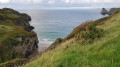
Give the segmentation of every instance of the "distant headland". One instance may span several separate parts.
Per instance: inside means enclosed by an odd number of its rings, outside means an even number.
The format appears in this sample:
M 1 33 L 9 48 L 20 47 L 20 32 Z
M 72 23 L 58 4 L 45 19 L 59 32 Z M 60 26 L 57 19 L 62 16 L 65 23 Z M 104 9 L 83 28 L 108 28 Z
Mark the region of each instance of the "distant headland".
M 107 15 L 115 14 L 115 13 L 120 11 L 120 8 L 112 8 L 108 11 L 104 8 L 102 8 L 102 10 L 100 14 L 104 15 L 109 14 Z

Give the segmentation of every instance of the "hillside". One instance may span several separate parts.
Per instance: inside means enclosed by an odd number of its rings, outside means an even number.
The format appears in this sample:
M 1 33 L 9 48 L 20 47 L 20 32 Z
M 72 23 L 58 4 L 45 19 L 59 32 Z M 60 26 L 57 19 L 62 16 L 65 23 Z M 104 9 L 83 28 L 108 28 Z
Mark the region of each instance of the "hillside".
M 22 58 L 29 58 L 29 56 L 36 52 L 37 52 L 38 44 L 37 46 L 38 42 L 38 41 L 36 33 L 35 33 L 31 31 L 35 28 L 32 26 L 31 27 L 28 21 L 32 20 L 30 19 L 32 18 L 28 15 L 23 13 L 20 13 L 12 9 L 8 8 L 2 8 L 4 9 L 0 9 L 0 64 L 4 62 L 12 60 L 17 58 L 21 59 Z
M 119 53 L 120 47 L 120 13 L 116 13 L 116 14 L 111 15 L 107 17 L 94 21 L 90 21 L 83 24 L 75 28 L 72 33 L 70 33 L 61 43 L 61 39 L 60 38 L 54 43 L 50 47 L 47 51 L 42 53 L 42 55 L 38 55 L 34 60 L 31 60 L 31 62 L 25 66 L 23 67 L 119 67 L 120 65 L 120 51 Z

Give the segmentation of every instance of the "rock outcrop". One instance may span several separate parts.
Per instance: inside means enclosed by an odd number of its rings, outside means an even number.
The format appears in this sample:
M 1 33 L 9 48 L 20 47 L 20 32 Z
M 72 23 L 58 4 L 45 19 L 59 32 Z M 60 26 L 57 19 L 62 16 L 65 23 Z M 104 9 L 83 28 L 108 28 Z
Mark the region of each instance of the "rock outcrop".
M 102 10 L 100 14 L 104 15 L 108 14 L 109 15 L 115 14 L 115 13 L 120 11 L 120 8 L 112 8 L 108 11 L 104 8 L 102 8 Z
M 120 11 L 120 8 L 111 8 L 109 11 L 109 15 L 114 14 L 115 14 L 115 13 Z
M 108 11 L 104 8 L 102 8 L 101 14 L 104 15 L 108 14 Z
M 23 57 L 19 56 L 16 57 L 19 58 L 29 58 L 29 56 L 33 54 L 38 52 L 38 41 L 39 43 L 37 36 L 33 36 L 24 38 L 21 37 L 17 37 L 17 39 L 18 39 L 20 43 L 16 46 L 13 48 L 13 51 L 16 53 L 20 53 L 24 56 Z
M 21 13 L 22 18 L 27 21 L 31 21 L 31 17 L 28 15 L 24 13 Z
M 0 9 L 0 63 L 4 62 L 18 58 L 20 59 L 23 58 L 29 58 L 38 52 L 38 41 L 37 34 L 33 31 L 34 27 L 29 24 L 29 21 L 31 21 L 31 17 L 28 15 L 24 13 L 19 13 L 19 12 L 9 8 L 2 8 L 4 9 Z

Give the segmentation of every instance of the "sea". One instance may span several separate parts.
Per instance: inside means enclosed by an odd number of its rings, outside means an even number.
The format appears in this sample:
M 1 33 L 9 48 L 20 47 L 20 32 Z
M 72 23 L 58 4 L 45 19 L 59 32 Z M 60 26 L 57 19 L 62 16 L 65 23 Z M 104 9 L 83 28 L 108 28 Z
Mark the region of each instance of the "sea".
M 40 45 L 41 44 L 49 45 L 51 44 L 58 38 L 64 38 L 77 26 L 85 22 L 86 21 L 96 20 L 101 18 L 104 17 L 106 17 L 100 14 L 101 10 L 102 9 L 80 9 L 78 10 L 20 10 L 21 13 L 26 13 L 31 16 L 32 20 L 31 22 L 30 20 L 30 24 L 35 27 L 34 31 L 36 32 L 39 40 Z

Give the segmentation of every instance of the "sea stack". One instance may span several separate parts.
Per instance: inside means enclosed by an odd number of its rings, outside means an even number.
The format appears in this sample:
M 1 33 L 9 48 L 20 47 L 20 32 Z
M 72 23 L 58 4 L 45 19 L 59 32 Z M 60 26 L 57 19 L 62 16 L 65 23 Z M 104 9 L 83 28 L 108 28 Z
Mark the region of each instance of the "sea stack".
M 108 14 L 108 11 L 104 8 L 102 8 L 102 10 L 100 14 L 104 15 Z

